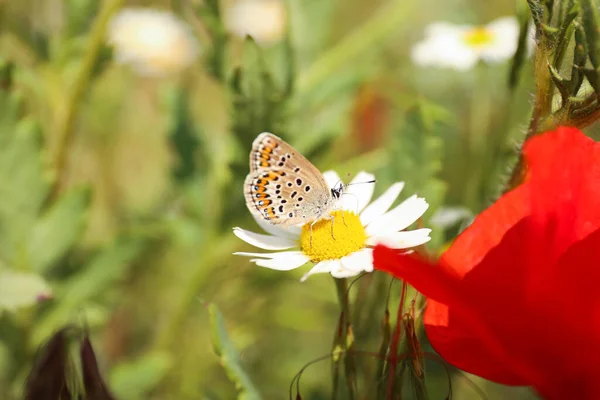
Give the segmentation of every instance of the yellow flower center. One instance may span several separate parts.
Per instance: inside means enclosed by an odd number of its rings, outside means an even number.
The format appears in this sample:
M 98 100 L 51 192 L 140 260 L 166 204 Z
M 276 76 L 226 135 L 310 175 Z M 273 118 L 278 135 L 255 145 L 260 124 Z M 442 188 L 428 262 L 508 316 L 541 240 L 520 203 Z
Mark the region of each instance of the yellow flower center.
M 484 27 L 476 27 L 466 32 L 465 33 L 463 38 L 467 45 L 471 47 L 482 47 L 487 45 L 491 43 L 494 39 L 494 34 L 488 30 Z
M 307 224 L 303 226 L 300 238 L 301 250 L 310 258 L 313 263 L 319 262 L 325 260 L 338 259 L 364 248 L 367 236 L 363 226 L 358 216 L 349 210 L 331 212 L 332 219 L 322 219 L 316 222 L 312 227 L 312 234 L 311 231 L 311 223 Z

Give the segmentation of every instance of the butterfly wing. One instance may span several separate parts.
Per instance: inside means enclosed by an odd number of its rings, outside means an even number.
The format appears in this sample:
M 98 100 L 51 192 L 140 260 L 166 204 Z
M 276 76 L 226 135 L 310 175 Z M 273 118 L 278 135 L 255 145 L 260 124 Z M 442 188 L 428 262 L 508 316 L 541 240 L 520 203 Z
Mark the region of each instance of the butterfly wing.
M 277 136 L 267 132 L 263 132 L 257 136 L 253 143 L 249 158 L 250 173 L 258 170 L 267 168 L 290 169 L 301 168 L 309 170 L 308 172 L 321 175 L 319 170 L 310 163 L 303 155 L 296 151 L 293 147 Z
M 247 208 L 254 214 L 275 225 L 291 226 L 311 222 L 327 213 L 331 208 L 333 201 L 330 189 L 320 172 L 316 175 L 301 171 L 295 174 L 286 168 L 266 168 L 249 173 L 244 184 L 244 191 Z
M 254 140 L 250 156 L 250 173 L 247 177 L 244 184 L 244 190 L 247 206 L 252 213 L 261 217 L 273 224 L 290 226 L 313 221 L 329 211 L 333 203 L 331 191 L 321 172 L 301 154 L 290 145 L 275 135 L 267 132 L 261 134 Z

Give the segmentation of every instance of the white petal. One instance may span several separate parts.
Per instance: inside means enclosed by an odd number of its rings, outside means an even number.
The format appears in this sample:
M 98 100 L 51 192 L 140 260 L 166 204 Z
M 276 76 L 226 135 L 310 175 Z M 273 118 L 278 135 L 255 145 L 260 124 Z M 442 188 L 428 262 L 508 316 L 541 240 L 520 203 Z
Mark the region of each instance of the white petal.
M 414 247 L 426 243 L 431 239 L 429 235 L 432 230 L 424 228 L 415 230 L 390 233 L 384 235 L 374 236 L 367 239 L 367 244 L 372 245 L 382 244 L 395 249 L 402 249 Z
M 267 250 L 281 250 L 291 248 L 297 245 L 295 241 L 286 238 L 268 235 L 259 234 L 236 227 L 232 230 L 235 235 L 242 240 L 256 247 Z
M 360 271 L 355 271 L 347 269 L 340 267 L 341 268 L 336 268 L 331 270 L 331 275 L 336 278 L 343 278 L 352 277 L 357 275 L 360 274 Z
M 260 257 L 268 259 L 276 258 L 278 254 L 281 254 L 285 252 L 264 253 L 244 252 L 234 252 L 233 255 L 236 255 L 250 257 Z
M 339 176 L 336 171 L 330 170 L 323 173 L 323 176 L 325 180 L 330 188 L 334 188 L 341 180 Z
M 502 62 L 512 57 L 516 51 L 519 32 L 519 25 L 517 19 L 514 17 L 505 17 L 494 20 L 485 27 L 493 34 L 494 39 L 490 44 L 481 49 L 481 57 L 490 62 Z
M 417 197 L 417 195 L 413 195 L 396 207 L 390 211 L 377 218 L 366 227 L 366 233 L 370 236 L 382 235 L 388 233 L 397 232 L 408 227 L 423 215 L 429 206 L 425 199 Z
M 455 24 L 445 21 L 436 21 L 429 24 L 425 29 L 425 34 L 426 38 L 437 37 L 461 37 L 464 32 L 472 29 L 472 25 L 459 25 Z
M 427 66 L 451 68 L 464 71 L 473 67 L 479 59 L 479 53 L 470 47 L 464 42 L 463 37 L 464 33 L 468 28 L 445 23 L 433 23 L 427 30 L 427 37 L 422 41 L 416 44 L 411 51 L 411 57 L 414 63 L 421 66 Z
M 361 271 L 372 272 L 373 270 L 373 249 L 367 248 L 358 251 L 353 253 L 341 259 L 341 262 L 345 270 L 349 270 L 361 272 Z
M 257 1 L 255 0 L 239 0 L 231 4 L 230 8 L 225 8 L 223 19 L 226 28 L 233 33 L 243 38 L 247 35 L 252 36 L 257 42 L 267 44 L 273 43 L 279 41 L 285 35 L 287 22 L 285 5 L 282 1 L 276 0 Z
M 400 193 L 404 186 L 404 182 L 398 182 L 389 187 L 383 194 L 364 209 L 360 215 L 360 219 L 364 227 L 367 226 L 371 221 L 387 212 Z
M 285 227 L 272 224 L 257 215 L 251 214 L 259 226 L 265 231 L 273 235 L 290 239 L 296 239 L 300 236 L 301 228 L 295 226 Z
M 302 277 L 300 280 L 302 282 L 306 281 L 309 276 L 319 273 L 329 273 L 333 267 L 339 268 L 339 260 L 325 260 L 318 263 L 308 272 L 304 275 Z
M 374 175 L 363 171 L 359 172 L 345 189 L 340 201 L 341 208 L 357 213 L 360 213 L 369 202 L 373 194 L 374 188 L 374 183 L 365 183 L 375 179 Z
M 291 270 L 299 267 L 303 265 L 309 261 L 308 257 L 299 251 L 292 251 L 286 252 L 274 253 L 270 259 L 251 259 L 250 261 L 254 262 L 258 265 L 264 267 L 276 270 L 285 271 Z

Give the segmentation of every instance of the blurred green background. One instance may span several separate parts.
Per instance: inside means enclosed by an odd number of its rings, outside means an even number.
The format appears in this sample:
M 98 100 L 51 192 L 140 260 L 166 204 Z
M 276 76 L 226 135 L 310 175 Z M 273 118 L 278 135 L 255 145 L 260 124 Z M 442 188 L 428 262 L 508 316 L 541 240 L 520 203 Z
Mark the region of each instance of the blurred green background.
M 427 249 L 438 255 L 461 228 L 461 223 L 438 227 L 430 218 L 445 207 L 465 207 L 473 214 L 486 207 L 498 194 L 515 148 L 527 125 L 533 81 L 530 60 L 522 66 L 517 86 L 509 87 L 510 62 L 494 65 L 481 64 L 467 72 L 414 66 L 409 56 L 411 47 L 423 37 L 425 25 L 436 20 L 482 25 L 500 16 L 514 15 L 524 2 L 451 0 L 286 0 L 289 31 L 283 38 L 262 45 L 227 32 L 216 12 L 216 1 L 0 0 L 0 55 L 2 75 L 0 101 L 0 271 L 18 271 L 42 278 L 53 297 L 19 309 L 0 309 L 0 399 L 19 399 L 37 348 L 66 323 L 89 327 L 101 367 L 112 390 L 119 399 L 236 399 L 236 378 L 229 378 L 225 370 L 241 368 L 263 399 L 286 399 L 292 378 L 306 364 L 330 352 L 339 311 L 333 279 L 324 274 L 299 282 L 307 267 L 286 273 L 258 267 L 231 252 L 252 250 L 232 234 L 232 226 L 258 230 L 245 206 L 241 185 L 248 171 L 248 149 L 258 133 L 268 130 L 284 138 L 322 170 L 334 169 L 343 177 L 365 170 L 377 175 L 376 196 L 397 180 L 407 182 L 401 198 L 417 193 L 431 203 L 422 225 L 434 229 Z M 139 76 L 131 67 L 116 62 L 106 39 L 108 16 L 120 6 L 141 6 L 172 11 L 187 23 L 199 43 L 200 56 L 188 69 L 162 77 Z M 360 281 L 353 292 L 356 349 L 378 352 L 390 278 L 376 272 Z M 455 398 L 531 398 L 529 390 L 501 387 L 451 369 L 449 379 L 439 361 L 430 356 L 425 363 L 431 399 L 445 398 L 451 378 Z M 330 360 L 311 365 L 302 376 L 302 399 L 329 399 L 331 390 Z M 228 338 L 240 354 L 236 362 L 218 357 L 213 350 L 208 302 L 220 308 Z M 364 355 L 360 360 L 361 387 L 366 387 L 378 360 Z M 389 295 L 392 316 L 398 304 L 400 284 L 394 285 Z M 220 1 L 221 13 L 235 2 Z

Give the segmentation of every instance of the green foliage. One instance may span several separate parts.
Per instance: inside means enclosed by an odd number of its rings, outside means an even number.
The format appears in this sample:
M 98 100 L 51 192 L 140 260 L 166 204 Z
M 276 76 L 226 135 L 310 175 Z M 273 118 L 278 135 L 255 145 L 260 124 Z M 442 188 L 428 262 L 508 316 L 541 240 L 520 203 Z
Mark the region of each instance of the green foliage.
M 91 195 L 89 188 L 76 188 L 66 193 L 53 204 L 35 223 L 31 231 L 28 246 L 28 264 L 33 270 L 44 273 L 67 253 L 83 232 Z
M 211 320 L 213 349 L 221 361 L 221 364 L 227 373 L 230 380 L 234 382 L 238 392 L 238 399 L 243 400 L 258 400 L 262 398 L 241 365 L 239 355 L 233 344 L 228 337 L 223 318 L 221 313 L 215 304 L 209 304 L 208 309 Z
M 147 398 L 152 391 L 159 385 L 161 381 L 172 367 L 174 363 L 172 357 L 167 352 L 155 352 L 143 356 L 137 359 L 133 362 L 126 362 L 116 365 L 111 372 L 109 381 L 111 389 L 119 399 L 129 399 L 134 400 Z
M 173 94 L 171 101 L 173 118 L 170 137 L 176 154 L 178 157 L 178 161 L 173 171 L 174 177 L 181 182 L 194 177 L 197 172 L 196 157 L 196 151 L 199 145 L 198 140 L 194 132 L 194 126 L 189 114 L 189 101 L 187 92 L 182 89 Z
M 67 323 L 76 319 L 80 316 L 85 318 L 85 308 L 86 302 L 93 300 L 107 291 L 122 279 L 132 262 L 142 249 L 140 240 L 124 239 L 103 249 L 75 274 L 68 279 L 63 281 L 57 288 L 55 293 L 56 303 L 41 317 L 32 333 L 32 341 L 34 345 L 39 345 L 53 331 Z
M 0 256 L 9 264 L 16 263 L 22 267 L 25 244 L 39 214 L 48 193 L 50 181 L 44 173 L 40 146 L 41 134 L 39 125 L 30 119 L 21 119 L 21 109 L 22 100 L 19 96 L 3 90 L 0 94 L 0 109 L 4 110 L 0 120 L 0 181 L 2 185 L 0 189 L 0 197 L 3 199 L 0 206 L 0 233 L 3 239 L 0 243 Z
M 438 133 L 441 126 L 450 122 L 450 117 L 446 110 L 435 105 L 422 101 L 417 103 L 408 110 L 398 128 L 398 132 L 391 141 L 388 151 L 392 154 L 394 169 L 387 173 L 397 177 L 411 177 L 406 180 L 403 193 L 416 194 L 426 199 L 429 204 L 429 208 L 422 221 L 423 226 L 429 226 L 429 220 L 435 211 L 443 204 L 446 191 L 446 184 L 438 177 L 442 168 L 443 146 L 442 140 Z M 433 230 L 431 247 L 435 249 L 443 243 L 443 232 Z
M 267 131 L 272 132 L 284 132 L 284 108 L 286 97 L 284 90 L 277 85 L 261 49 L 249 35 L 245 40 L 243 47 L 242 66 L 235 69 L 230 83 L 233 96 L 234 115 L 233 119 L 234 123 L 232 130 L 244 143 L 251 142 L 257 132 Z

